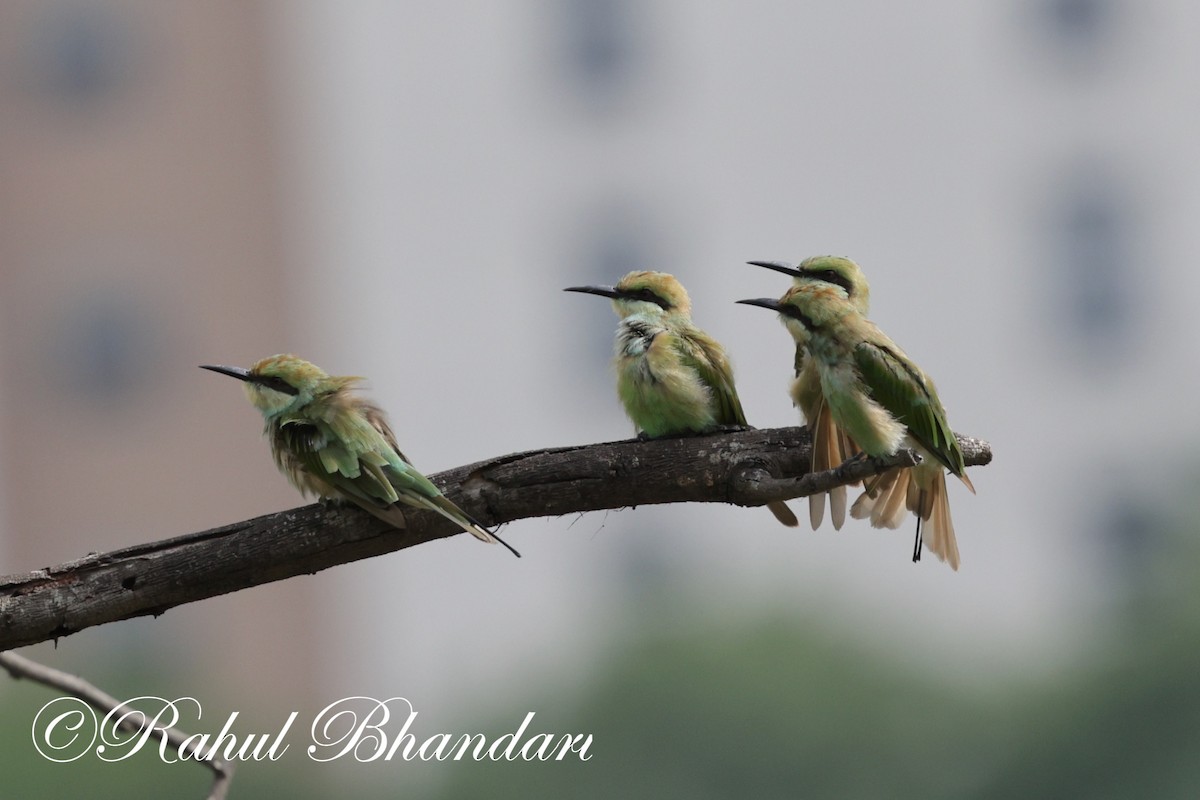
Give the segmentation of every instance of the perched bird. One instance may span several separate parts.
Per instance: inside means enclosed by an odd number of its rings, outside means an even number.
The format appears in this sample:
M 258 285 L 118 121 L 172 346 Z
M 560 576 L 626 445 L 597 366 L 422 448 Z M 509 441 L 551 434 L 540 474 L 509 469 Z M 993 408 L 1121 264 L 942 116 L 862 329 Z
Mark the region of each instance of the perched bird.
M 618 394 L 626 412 L 640 432 L 649 438 L 692 433 L 708 433 L 722 426 L 748 426 L 734 383 L 732 369 L 723 347 L 691 322 L 691 303 L 685 288 L 671 274 L 649 271 L 636 271 L 627 274 L 614 286 L 591 286 L 569 287 L 565 291 L 588 293 L 610 298 L 620 321 L 616 334 L 615 355 Z M 773 502 L 766 505 L 784 525 L 795 526 L 799 522 L 784 502 Z
M 264 417 L 265 430 L 277 467 L 302 494 L 314 493 L 323 498 L 350 501 L 397 528 L 406 526 L 400 503 L 437 512 L 484 542 L 501 543 L 519 558 L 518 552 L 455 505 L 400 452 L 382 409 L 354 394 L 355 386 L 362 378 L 347 376 L 331 376 L 313 364 L 292 355 L 275 355 L 257 362 L 248 370 L 235 367 L 206 365 L 202 368 L 243 380 L 247 396 Z
M 950 514 L 944 474 L 947 468 L 974 493 L 974 489 L 965 473 L 965 462 L 933 383 L 885 333 L 859 313 L 844 287 L 835 283 L 806 283 L 792 286 L 779 300 L 765 298 L 737 301 L 777 311 L 795 341 L 804 343 L 809 355 L 817 364 L 823 394 L 836 424 L 845 430 L 867 455 L 876 457 L 894 454 L 903 444 L 913 448 L 923 459 L 912 471 L 906 492 L 906 507 L 918 516 L 914 560 L 919 560 L 923 536 L 931 550 L 954 569 L 959 568 L 959 553 Z
M 797 338 L 795 349 L 794 367 L 795 373 L 789 392 L 794 404 L 799 407 L 809 428 L 812 445 L 812 472 L 831 470 L 859 452 L 858 448 L 840 427 L 835 424 L 823 394 L 816 362 L 807 356 L 806 343 Z M 809 283 L 823 283 L 841 286 L 858 312 L 864 316 L 868 313 L 870 291 L 868 282 L 857 264 L 850 259 L 836 256 L 814 256 L 796 265 L 774 261 L 752 261 L 748 264 L 767 268 L 792 276 L 794 285 Z M 847 488 L 839 486 L 828 491 L 831 521 L 835 529 L 840 529 L 844 522 L 847 504 Z M 815 531 L 820 525 L 825 507 L 825 492 L 809 495 L 810 523 Z

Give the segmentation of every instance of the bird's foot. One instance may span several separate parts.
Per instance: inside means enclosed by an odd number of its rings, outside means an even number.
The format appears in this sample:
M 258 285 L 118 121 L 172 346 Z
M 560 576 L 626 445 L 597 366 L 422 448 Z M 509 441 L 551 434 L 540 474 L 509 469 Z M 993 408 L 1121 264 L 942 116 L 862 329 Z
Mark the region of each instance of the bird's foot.
M 864 452 L 860 451 L 849 458 L 846 459 L 841 463 L 840 468 L 847 468 L 867 461 L 871 458 Z

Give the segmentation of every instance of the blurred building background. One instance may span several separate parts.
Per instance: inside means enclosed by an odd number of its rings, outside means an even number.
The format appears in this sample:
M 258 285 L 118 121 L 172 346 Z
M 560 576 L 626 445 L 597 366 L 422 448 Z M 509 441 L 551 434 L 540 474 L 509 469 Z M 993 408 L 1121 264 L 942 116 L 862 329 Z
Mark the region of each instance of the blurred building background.
M 299 744 L 281 763 L 242 766 L 232 797 L 280 789 L 317 798 L 352 781 L 361 795 L 477 796 L 683 796 L 1193 796 L 1200 715 L 1195 392 L 1200 339 L 1190 325 L 1200 251 L 1196 9 L 1182 0 L 997 0 L 991 3 L 759 3 L 701 7 L 676 0 L 544 0 L 509 3 L 21 1 L 0 7 L 0 572 L 12 573 L 270 512 L 299 502 L 274 468 L 240 388 L 195 368 L 293 350 L 334 372 L 367 375 L 407 452 L 426 473 L 517 450 L 629 437 L 608 366 L 615 320 L 607 304 L 560 290 L 646 267 L 674 272 L 691 290 L 697 321 L 732 351 L 747 415 L 760 427 L 796 424 L 786 390 L 791 341 L 771 318 L 732 301 L 783 291 L 780 276 L 742 265 L 749 258 L 791 259 L 828 252 L 853 256 L 872 279 L 873 317 L 935 377 L 956 429 L 992 441 L 996 462 L 973 477 L 979 496 L 951 487 L 964 567 L 908 563 L 912 530 L 786 531 L 762 510 L 656 507 L 510 524 L 504 535 L 526 555 L 520 562 L 463 537 L 83 633 L 27 653 L 100 682 L 116 695 L 195 695 L 218 722 L 235 709 L 252 731 L 351 695 L 410 698 L 428 732 L 510 730 L 532 709 L 546 730 L 596 733 L 595 757 L 585 765 L 309 764 Z M 206 778 L 180 766 L 126 774 L 107 764 L 49 765 L 30 750 L 27 723 L 47 696 L 36 687 L 0 682 L 0 767 L 32 798 L 69 773 L 96 777 L 115 792 L 172 780 L 197 793 Z

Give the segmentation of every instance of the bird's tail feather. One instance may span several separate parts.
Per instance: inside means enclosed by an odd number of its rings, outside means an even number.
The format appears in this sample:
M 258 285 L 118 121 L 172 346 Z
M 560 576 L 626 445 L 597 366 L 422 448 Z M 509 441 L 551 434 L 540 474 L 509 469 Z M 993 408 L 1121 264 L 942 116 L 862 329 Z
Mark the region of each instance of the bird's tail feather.
M 785 526 L 794 527 L 798 526 L 799 522 L 795 515 L 787 505 L 782 501 L 775 501 L 767 504 L 767 508 L 771 511 L 777 520 Z
M 420 498 L 428 503 L 427 507 L 459 525 L 462 529 L 484 542 L 501 544 L 516 556 L 520 558 L 520 553 L 494 533 L 473 519 L 445 496 L 440 494 L 432 498 Z
M 906 468 L 894 468 L 881 473 L 869 482 L 864 491 L 855 502 L 850 511 L 852 517 L 856 519 L 869 519 L 873 527 L 895 529 L 901 525 L 906 515 L 906 501 L 910 479 L 910 470 Z
M 957 572 L 960 562 L 960 557 L 950 511 L 944 470 L 940 465 L 934 464 L 937 469 L 916 467 L 921 472 L 914 475 L 908 491 L 908 509 L 918 516 L 918 531 L 913 560 L 919 559 L 919 550 L 923 538 L 925 546 Z
M 810 522 L 812 529 L 817 530 L 822 522 L 824 515 L 826 493 L 822 492 L 818 492 L 808 496 Z
M 834 422 L 828 405 L 821 399 L 809 423 L 812 451 L 810 470 L 815 473 L 834 469 L 859 451 L 850 438 Z M 846 518 L 847 502 L 846 486 L 837 486 L 824 493 L 809 495 L 810 523 L 815 531 L 822 522 L 826 493 L 829 499 L 830 518 L 835 530 L 840 530 Z

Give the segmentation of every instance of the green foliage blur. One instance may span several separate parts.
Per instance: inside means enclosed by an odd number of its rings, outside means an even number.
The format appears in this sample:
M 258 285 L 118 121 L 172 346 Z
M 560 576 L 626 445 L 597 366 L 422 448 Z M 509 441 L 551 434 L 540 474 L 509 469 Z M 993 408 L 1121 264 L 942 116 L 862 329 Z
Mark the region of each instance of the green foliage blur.
M 1138 570 L 1133 583 L 1100 627 L 1099 642 L 1081 662 L 1037 682 L 1014 677 L 981 690 L 946 685 L 932 670 L 916 671 L 883 653 L 866 651 L 839 633 L 780 614 L 751 625 L 712 627 L 697 617 L 685 630 L 636 634 L 582 698 L 539 699 L 548 708 L 574 707 L 568 718 L 586 722 L 595 739 L 592 760 L 557 763 L 471 763 L 456 771 L 438 799 L 560 797 L 583 798 L 640 797 L 671 798 L 977 798 L 1193 798 L 1200 795 L 1200 543 L 1192 529 L 1170 534 L 1160 554 Z
M 492 737 L 511 731 L 530 709 L 539 712 L 530 732 L 593 733 L 590 761 L 417 763 L 351 764 L 339 769 L 308 763 L 300 740 L 280 762 L 239 764 L 231 799 L 280 794 L 304 800 L 350 784 L 356 797 L 507 798 L 825 798 L 1132 798 L 1194 798 L 1200 788 L 1200 546 L 1191 530 L 1182 530 L 1138 569 L 1122 600 L 1114 603 L 1085 659 L 1037 681 L 1011 675 L 992 685 L 949 684 L 933 670 L 912 666 L 922 662 L 863 647 L 846 633 L 782 612 L 763 613 L 752 621 L 712 621 L 698 604 L 660 599 L 658 611 L 643 609 L 604 664 L 593 665 L 595 678 L 579 693 L 534 685 L 524 695 L 502 698 L 487 729 Z M 193 764 L 164 765 L 152 752 L 115 765 L 90 757 L 64 765 L 46 763 L 31 747 L 29 722 L 53 693 L 25 682 L 6 685 L 0 699 L 0 794 L 7 798 L 77 797 L 100 798 L 152 797 L 204 798 L 210 773 Z M 134 671 L 115 680 L 131 697 L 163 679 Z M 246 715 L 246 730 L 256 730 L 254 719 Z

